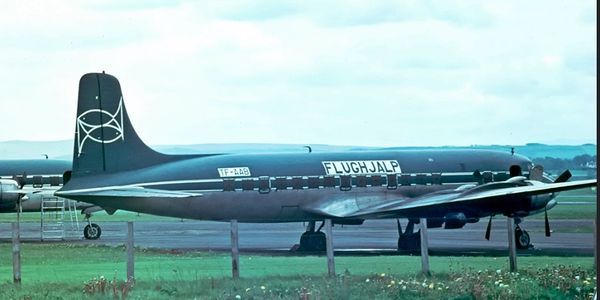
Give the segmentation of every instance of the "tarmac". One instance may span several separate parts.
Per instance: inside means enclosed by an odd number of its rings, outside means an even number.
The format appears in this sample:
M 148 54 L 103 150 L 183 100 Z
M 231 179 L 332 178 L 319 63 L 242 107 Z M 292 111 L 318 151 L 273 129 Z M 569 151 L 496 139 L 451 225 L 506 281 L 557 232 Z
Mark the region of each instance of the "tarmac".
M 144 221 L 134 222 L 134 243 L 136 247 L 161 249 L 171 251 L 231 251 L 230 224 L 226 222 L 219 222 L 188 220 L 179 221 Z M 430 255 L 449 256 L 507 256 L 507 222 L 505 217 L 496 217 L 493 222 L 490 241 L 484 239 L 487 220 L 467 225 L 461 229 L 452 229 L 432 228 L 428 229 Z M 525 220 L 520 227 L 529 232 L 533 247 L 526 250 L 519 250 L 519 255 L 554 256 L 593 256 L 595 243 L 592 231 L 594 220 L 551 220 L 550 224 L 553 231 L 551 237 L 544 237 L 544 220 Z M 384 220 L 368 220 L 362 225 L 335 225 L 333 229 L 333 242 L 336 255 L 398 255 L 396 248 L 398 233 L 395 218 Z M 298 242 L 306 224 L 300 223 L 280 223 L 266 224 L 238 223 L 240 252 L 276 255 L 303 255 L 289 250 Z M 97 240 L 85 240 L 82 236 L 82 230 L 86 223 L 80 223 L 80 231 L 75 230 L 64 239 L 40 240 L 40 223 L 31 222 L 21 223 L 21 238 L 24 243 L 64 243 L 86 245 L 90 244 L 114 246 L 124 245 L 128 228 L 126 222 L 95 222 L 102 227 L 102 236 Z M 0 223 L 0 243 L 11 243 L 11 223 Z M 406 227 L 406 220 L 402 220 L 402 227 Z

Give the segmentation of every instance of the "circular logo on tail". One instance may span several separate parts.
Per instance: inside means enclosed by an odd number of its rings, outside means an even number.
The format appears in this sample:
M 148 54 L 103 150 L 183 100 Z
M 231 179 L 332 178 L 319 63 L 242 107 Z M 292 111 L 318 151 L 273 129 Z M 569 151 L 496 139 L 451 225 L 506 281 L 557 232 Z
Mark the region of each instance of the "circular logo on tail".
M 87 140 L 99 143 L 112 143 L 120 139 L 124 141 L 123 118 L 123 97 L 121 96 L 117 110 L 113 113 L 105 110 L 97 109 L 90 109 L 80 114 L 77 118 L 77 129 L 76 131 L 78 143 L 78 157 L 83 153 L 83 148 Z M 104 131 L 104 136 L 101 128 L 110 129 L 107 135 L 107 131 Z M 101 124 L 93 124 L 91 120 L 96 120 L 96 122 Z M 95 117 L 96 114 L 99 117 Z

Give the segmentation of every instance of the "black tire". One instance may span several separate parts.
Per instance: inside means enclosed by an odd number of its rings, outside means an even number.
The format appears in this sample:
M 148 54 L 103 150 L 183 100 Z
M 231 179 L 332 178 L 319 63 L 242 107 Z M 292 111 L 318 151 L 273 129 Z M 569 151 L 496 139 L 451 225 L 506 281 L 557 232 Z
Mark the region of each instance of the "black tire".
M 515 236 L 516 248 L 521 249 L 528 249 L 530 245 L 530 237 L 527 231 L 517 228 L 515 231 Z
M 306 232 L 301 235 L 299 251 L 316 252 L 322 252 L 326 250 L 326 238 L 325 233 L 321 232 Z
M 415 233 L 403 234 L 398 238 L 398 251 L 411 252 L 416 252 L 420 251 L 420 242 L 421 240 L 420 235 L 420 231 L 419 231 Z
M 89 240 L 94 240 L 98 239 L 101 235 L 101 228 L 97 224 L 93 223 L 90 225 L 86 225 L 83 232 L 84 233 L 84 237 Z

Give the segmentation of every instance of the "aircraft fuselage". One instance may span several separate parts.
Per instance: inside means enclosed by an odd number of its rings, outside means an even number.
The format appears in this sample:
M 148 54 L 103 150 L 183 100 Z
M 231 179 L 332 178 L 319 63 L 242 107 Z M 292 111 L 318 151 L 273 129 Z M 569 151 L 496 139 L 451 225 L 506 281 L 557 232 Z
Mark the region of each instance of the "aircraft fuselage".
M 532 162 L 523 156 L 494 151 L 465 149 L 461 150 L 353 151 L 337 153 L 283 153 L 261 154 L 230 154 L 190 157 L 135 170 L 113 173 L 86 174 L 73 183 L 67 182 L 68 191 L 63 197 L 96 204 L 108 208 L 130 210 L 159 215 L 208 220 L 225 220 L 236 219 L 242 222 L 288 222 L 318 220 L 323 219 L 302 208 L 308 206 L 314 207 L 326 200 L 345 200 L 338 202 L 358 207 L 375 203 L 384 205 L 386 201 L 403 199 L 407 201 L 429 193 L 457 188 L 462 185 L 507 180 L 509 166 L 518 165 L 526 172 Z M 74 195 L 89 190 L 131 186 L 172 191 L 184 191 L 201 195 L 183 198 L 143 197 L 112 197 Z M 478 218 L 502 211 L 503 207 L 473 204 L 468 206 L 448 204 L 427 209 L 427 215 L 442 217 L 452 211 L 464 213 L 469 217 Z M 529 210 L 530 203 L 521 199 L 505 202 L 505 210 L 514 210 L 516 205 L 523 205 Z M 410 209 L 406 215 L 395 215 L 395 217 L 410 217 Z

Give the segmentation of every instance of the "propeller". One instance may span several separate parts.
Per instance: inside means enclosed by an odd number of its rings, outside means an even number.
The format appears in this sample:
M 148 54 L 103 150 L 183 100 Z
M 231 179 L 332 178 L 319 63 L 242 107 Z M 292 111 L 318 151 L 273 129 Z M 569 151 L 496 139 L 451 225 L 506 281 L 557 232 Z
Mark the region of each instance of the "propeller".
M 546 237 L 550 237 L 551 235 L 549 222 L 548 217 L 547 210 L 545 207 L 545 235 Z
M 568 181 L 572 176 L 571 172 L 568 170 L 566 170 L 558 176 L 554 181 L 554 183 L 559 183 Z M 550 226 L 549 222 L 547 210 L 547 206 L 544 209 L 545 214 L 544 218 L 545 224 L 545 236 L 550 238 L 551 234 Z
M 568 170 L 566 170 L 558 176 L 555 180 L 554 183 L 559 183 L 568 181 L 572 176 L 571 172 Z
M 543 172 L 544 170 L 542 166 L 541 165 L 537 165 L 530 169 L 529 176 L 529 178 L 530 180 L 543 181 L 544 177 L 543 176 Z
M 399 235 L 400 236 L 402 236 L 402 229 L 399 219 L 396 219 L 397 223 L 397 227 Z
M 25 171 L 21 177 L 17 176 L 13 176 L 13 179 L 17 182 L 19 189 L 22 189 L 26 183 L 27 174 L 26 176 L 26 174 Z
M 489 221 L 487 227 L 485 235 L 485 239 L 488 240 L 490 239 L 491 229 L 493 215 L 490 215 Z

